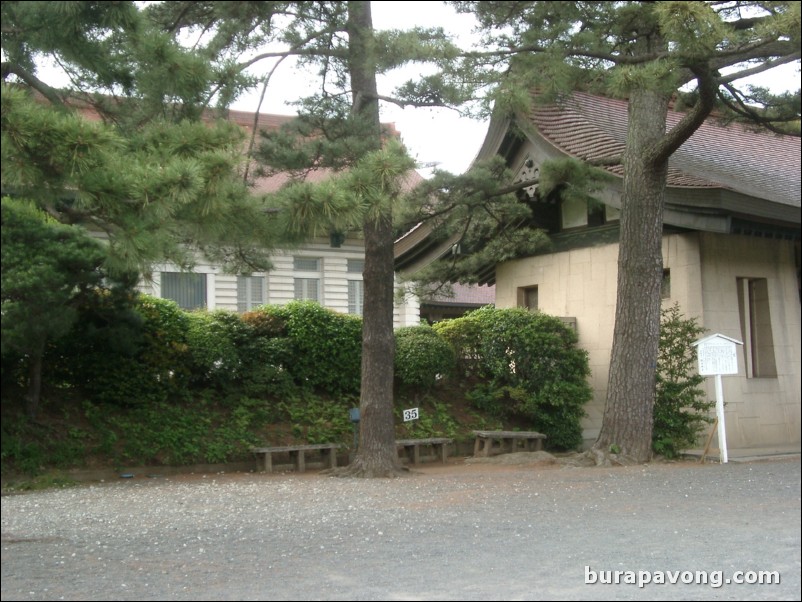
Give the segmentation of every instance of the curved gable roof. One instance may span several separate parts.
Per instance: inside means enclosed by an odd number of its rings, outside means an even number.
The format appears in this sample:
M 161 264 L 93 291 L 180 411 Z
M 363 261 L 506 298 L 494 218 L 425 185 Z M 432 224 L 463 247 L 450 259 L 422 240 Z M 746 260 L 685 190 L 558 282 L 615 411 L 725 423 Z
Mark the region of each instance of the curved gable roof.
M 672 156 L 669 162 L 668 185 L 672 187 L 724 188 L 754 197 L 796 207 L 800 207 L 800 138 L 756 131 L 738 123 L 723 124 L 710 117 Z M 586 160 L 617 156 L 624 150 L 628 120 L 627 101 L 577 92 L 558 104 L 534 107 L 529 115 L 530 121 L 544 138 L 567 155 Z M 669 110 L 668 128 L 675 126 L 685 114 Z M 620 176 L 624 173 L 621 165 L 606 169 Z

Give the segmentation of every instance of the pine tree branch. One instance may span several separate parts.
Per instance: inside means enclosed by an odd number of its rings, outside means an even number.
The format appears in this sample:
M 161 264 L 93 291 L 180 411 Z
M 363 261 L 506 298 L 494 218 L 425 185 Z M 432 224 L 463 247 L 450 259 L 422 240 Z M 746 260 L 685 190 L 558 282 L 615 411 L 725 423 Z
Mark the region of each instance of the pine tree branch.
M 787 118 L 773 118 L 762 115 L 753 108 L 745 103 L 740 92 L 732 86 L 726 85 L 723 87 L 733 96 L 734 102 L 722 94 L 718 95 L 719 100 L 733 112 L 746 118 L 750 121 L 759 125 L 777 134 L 800 137 L 800 132 L 787 131 L 777 127 L 773 124 L 780 122 L 791 122 L 798 121 L 798 116 L 790 116 Z
M 393 97 L 378 94 L 371 98 L 373 98 L 377 100 L 387 102 L 398 106 L 401 108 L 412 107 L 416 108 L 433 107 L 440 107 L 450 109 L 459 112 L 456 108 L 452 106 L 444 100 L 422 102 L 403 100 Z
M 3 82 L 10 75 L 15 75 L 32 88 L 40 93 L 53 104 L 59 106 L 64 106 L 64 102 L 61 97 L 58 90 L 50 86 L 25 69 L 18 65 L 9 62 L 5 62 L 0 65 Z
M 602 157 L 590 159 L 585 159 L 584 162 L 590 165 L 595 166 L 601 167 L 606 166 L 614 166 L 621 165 L 623 160 L 621 155 L 615 155 L 617 156 L 606 157 Z
M 800 59 L 801 53 L 797 50 L 796 52 L 780 57 L 774 60 L 770 60 L 749 69 L 744 69 L 728 75 L 720 77 L 719 80 L 722 84 L 727 84 L 737 80 L 759 74 L 781 65 L 790 63 Z
M 719 82 L 717 73 L 705 67 L 700 66 L 693 68 L 698 84 L 699 97 L 695 105 L 661 140 L 651 151 L 647 159 L 652 165 L 657 166 L 667 161 L 672 154 L 685 142 L 689 139 L 711 113 L 715 105 Z

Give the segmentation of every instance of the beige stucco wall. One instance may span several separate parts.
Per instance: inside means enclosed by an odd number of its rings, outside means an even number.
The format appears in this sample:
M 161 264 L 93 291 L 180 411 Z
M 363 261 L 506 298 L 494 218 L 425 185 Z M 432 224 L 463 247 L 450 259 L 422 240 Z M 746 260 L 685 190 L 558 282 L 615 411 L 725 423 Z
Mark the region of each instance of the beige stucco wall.
M 748 379 L 744 376 L 724 377 L 729 448 L 792 444 L 800 441 L 800 307 L 791 245 L 768 240 L 722 235 L 691 233 L 667 235 L 663 242 L 664 266 L 671 270 L 671 296 L 663 302 L 665 307 L 677 301 L 687 317 L 696 317 L 707 329 L 741 340 L 735 282 L 737 277 L 764 277 L 770 280 L 772 324 L 780 376 L 776 379 Z M 538 286 L 539 310 L 552 315 L 576 318 L 580 346 L 588 351 L 594 397 L 586 408 L 588 415 L 583 422 L 583 437 L 588 445 L 594 441 L 600 429 L 606 391 L 615 312 L 617 272 L 617 243 L 506 262 L 496 268 L 496 307 L 516 307 L 519 287 Z M 715 392 L 711 381 L 708 394 L 714 400 Z
M 718 332 L 743 342 L 745 335 L 741 331 L 737 302 L 736 279 L 741 278 L 765 278 L 768 284 L 771 326 L 777 369 L 777 378 L 747 378 L 743 354 L 739 352 L 739 376 L 722 377 L 728 447 L 741 448 L 796 444 L 800 443 L 800 381 L 802 377 L 800 362 L 800 305 L 792 243 L 750 237 L 703 234 L 699 236 L 702 260 L 702 292 L 704 307 L 704 325 L 713 333 Z M 714 379 L 707 383 L 711 399 L 715 398 Z

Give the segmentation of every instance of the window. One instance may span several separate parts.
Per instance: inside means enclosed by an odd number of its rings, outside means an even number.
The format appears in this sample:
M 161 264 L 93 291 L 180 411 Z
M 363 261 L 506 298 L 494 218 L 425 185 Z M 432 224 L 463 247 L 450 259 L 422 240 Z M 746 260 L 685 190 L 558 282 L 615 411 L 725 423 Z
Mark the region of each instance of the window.
M 206 274 L 175 272 L 161 272 L 161 298 L 174 300 L 182 309 L 189 310 L 204 308 L 207 306 L 207 297 Z
M 294 278 L 294 298 L 297 300 L 307 300 L 320 302 L 320 279 L 314 278 Z
M 252 310 L 257 307 L 265 303 L 265 278 L 262 276 L 237 276 L 237 309 L 240 313 Z
M 769 307 L 768 283 L 766 278 L 737 278 L 739 313 L 747 377 L 752 378 L 777 376 Z
M 582 227 L 593 227 L 602 226 L 609 222 L 619 219 L 618 211 L 600 202 L 590 202 L 580 199 L 569 199 L 562 201 L 560 207 L 561 225 L 563 230 Z
M 362 274 L 364 270 L 365 262 L 363 259 L 347 259 L 347 272 L 354 274 Z
M 362 280 L 348 280 L 348 314 L 362 315 L 364 304 L 364 284 Z M 361 275 L 364 271 L 365 263 L 364 259 L 347 259 L 347 272 L 350 274 L 357 274 Z
M 294 257 L 294 270 L 301 272 L 320 272 L 321 258 L 305 257 Z
M 321 279 L 320 274 L 322 262 L 322 258 L 308 257 L 294 257 L 294 269 L 298 276 L 294 280 L 294 298 L 297 300 L 309 300 L 318 302 L 322 302 Z
M 538 286 L 530 286 L 528 287 L 522 287 L 518 289 L 518 307 L 526 308 L 531 311 L 537 311 L 539 306 L 538 295 Z
M 362 280 L 348 280 L 348 314 L 363 315 L 364 284 Z
M 562 201 L 561 207 L 562 229 L 574 228 L 588 225 L 588 206 L 586 201 L 582 200 L 576 200 L 575 199 Z

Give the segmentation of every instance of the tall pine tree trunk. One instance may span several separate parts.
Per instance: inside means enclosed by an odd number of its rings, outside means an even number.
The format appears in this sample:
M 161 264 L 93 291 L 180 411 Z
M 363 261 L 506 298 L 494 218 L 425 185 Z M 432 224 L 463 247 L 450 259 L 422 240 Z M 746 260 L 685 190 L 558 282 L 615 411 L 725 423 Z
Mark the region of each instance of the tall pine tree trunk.
M 377 219 L 368 218 L 363 226 L 365 250 L 361 391 L 360 406 L 361 421 L 358 452 L 345 474 L 367 477 L 395 476 L 400 471 L 395 444 L 393 404 L 394 348 L 393 316 L 394 265 L 392 215 L 389 209 Z M 377 96 L 375 57 L 370 1 L 348 1 L 348 31 L 350 46 L 349 66 L 354 104 L 354 110 L 361 119 L 369 120 L 375 131 L 375 149 L 381 147 L 381 129 Z
M 667 161 L 654 161 L 654 150 L 665 134 L 669 97 L 661 92 L 638 90 L 632 93 L 629 102 L 629 126 L 624 161 L 624 177 L 621 213 L 616 315 L 605 411 L 601 431 L 593 449 L 600 461 L 610 452 L 619 453 L 631 461 L 642 462 L 650 460 L 656 366 L 658 352 L 663 265 L 662 254 L 662 238 L 664 199 L 667 173 Z
M 36 348 L 29 356 L 28 387 L 28 391 L 26 397 L 26 413 L 29 419 L 34 419 L 38 412 L 41 397 L 42 379 L 42 371 L 45 348 L 45 342 L 42 340 L 36 344 Z

